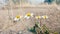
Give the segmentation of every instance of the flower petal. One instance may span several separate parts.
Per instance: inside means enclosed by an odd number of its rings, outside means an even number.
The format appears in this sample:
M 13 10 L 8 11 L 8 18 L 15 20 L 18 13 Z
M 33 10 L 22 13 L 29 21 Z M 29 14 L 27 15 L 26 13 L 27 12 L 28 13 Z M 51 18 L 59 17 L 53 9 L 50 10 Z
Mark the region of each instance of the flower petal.
M 27 17 L 28 20 L 30 17 Z
M 31 17 L 33 17 L 33 15 L 35 14 L 31 13 Z
M 14 21 L 19 21 L 19 19 L 15 18 L 14 17 Z
M 26 14 L 24 18 L 27 18 Z

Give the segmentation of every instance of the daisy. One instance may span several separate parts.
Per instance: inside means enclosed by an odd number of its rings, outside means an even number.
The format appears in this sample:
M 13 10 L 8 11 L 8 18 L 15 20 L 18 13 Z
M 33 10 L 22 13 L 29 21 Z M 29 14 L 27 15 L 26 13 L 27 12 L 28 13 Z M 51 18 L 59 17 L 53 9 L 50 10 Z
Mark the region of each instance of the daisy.
M 32 17 L 33 17 L 33 13 L 27 13 L 24 18 L 28 19 Z
M 47 19 L 49 17 L 45 15 L 41 17 L 44 19 Z
M 14 19 L 14 21 L 18 21 L 23 17 L 21 16 L 17 15 Z
M 41 18 L 41 16 L 37 16 L 34 18 L 39 19 Z

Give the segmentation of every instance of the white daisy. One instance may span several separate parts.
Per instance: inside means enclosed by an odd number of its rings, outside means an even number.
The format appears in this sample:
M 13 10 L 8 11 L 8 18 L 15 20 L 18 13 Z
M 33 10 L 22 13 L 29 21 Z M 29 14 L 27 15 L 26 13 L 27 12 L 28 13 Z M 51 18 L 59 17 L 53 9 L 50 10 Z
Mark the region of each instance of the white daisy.
M 40 16 L 35 16 L 36 19 L 40 19 L 42 17 Z
M 41 17 L 44 19 L 47 19 L 49 17 L 45 15 Z
M 23 17 L 21 16 L 17 15 L 14 19 L 14 21 L 18 21 Z
M 32 17 L 33 17 L 33 13 L 27 13 L 24 18 L 28 19 Z

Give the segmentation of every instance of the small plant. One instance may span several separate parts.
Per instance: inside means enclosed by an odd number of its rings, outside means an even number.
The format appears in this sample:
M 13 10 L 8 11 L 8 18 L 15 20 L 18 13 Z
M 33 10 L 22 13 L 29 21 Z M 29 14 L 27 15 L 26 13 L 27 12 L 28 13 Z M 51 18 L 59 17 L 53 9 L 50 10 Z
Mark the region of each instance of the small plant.
M 44 34 L 49 34 L 49 30 L 46 26 L 45 23 L 42 27 L 42 30 Z
M 49 30 L 44 24 L 42 27 L 38 27 L 38 25 L 36 23 L 34 27 L 33 25 L 33 28 L 29 29 L 29 31 L 35 34 L 49 34 Z
M 31 27 L 33 28 L 28 29 L 29 31 L 35 34 L 36 34 L 35 26 Z
M 49 17 L 45 15 L 43 16 L 35 16 L 35 17 L 38 21 L 34 24 L 36 25 L 32 27 L 34 28 L 29 29 L 29 31 L 35 34 L 49 34 L 49 30 L 48 29 L 45 25 L 41 26 L 41 22 L 42 24 L 41 19 L 44 18 L 42 19 L 47 19 Z
M 35 34 L 40 33 L 40 28 L 38 24 L 38 22 L 36 23 L 35 24 L 32 28 L 29 29 L 30 33 L 31 32 Z M 39 31 L 39 32 L 38 33 L 38 31 Z

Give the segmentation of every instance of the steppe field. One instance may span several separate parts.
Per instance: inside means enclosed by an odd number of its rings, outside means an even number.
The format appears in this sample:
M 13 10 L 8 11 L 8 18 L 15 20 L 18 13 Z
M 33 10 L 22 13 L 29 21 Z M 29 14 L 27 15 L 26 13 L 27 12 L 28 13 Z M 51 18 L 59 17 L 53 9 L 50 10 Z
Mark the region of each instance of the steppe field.
M 13 22 L 13 18 L 17 15 L 23 15 L 23 17 L 26 13 L 30 12 L 35 14 L 33 15 L 42 15 L 40 16 L 44 15 L 47 15 L 49 18 L 45 20 L 43 18 L 41 21 L 43 26 L 44 23 L 45 25 L 46 23 L 46 25 L 51 31 L 55 31 L 60 32 L 60 6 L 58 5 L 42 5 L 34 7 L 29 6 L 25 6 L 27 7 L 23 6 L 18 8 L 13 8 L 13 7 L 9 9 L 8 8 L 4 8 L 0 9 L 0 34 L 18 34 L 19 31 L 22 31 L 23 33 L 24 34 L 33 34 L 31 32 L 27 31 L 27 28 L 29 28 L 33 26 L 34 26 L 35 22 L 35 19 L 33 18 L 26 20 L 22 18 L 21 20 L 17 22 Z

